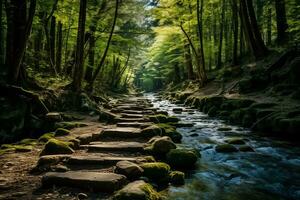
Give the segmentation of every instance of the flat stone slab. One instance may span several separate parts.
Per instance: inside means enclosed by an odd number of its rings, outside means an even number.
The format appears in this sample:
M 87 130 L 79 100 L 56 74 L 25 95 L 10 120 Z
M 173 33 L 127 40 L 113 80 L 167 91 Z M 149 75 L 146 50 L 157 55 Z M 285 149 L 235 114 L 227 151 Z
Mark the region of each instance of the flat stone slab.
M 122 113 L 121 116 L 125 118 L 143 118 L 143 115 L 141 114 L 132 114 Z
M 123 142 L 94 142 L 89 145 L 84 145 L 83 147 L 87 148 L 89 152 L 108 152 L 106 151 L 113 152 L 120 152 L 118 151 L 127 152 L 143 152 L 145 144 L 144 143 L 134 142 L 125 142 L 121 141 Z
M 42 178 L 42 183 L 43 187 L 52 187 L 53 185 L 60 186 L 64 186 L 84 189 L 89 190 L 97 191 L 107 193 L 111 193 L 121 188 L 126 182 L 126 178 L 125 176 L 113 173 L 86 172 L 76 171 L 70 171 L 68 172 L 60 173 L 52 172 L 46 173 Z
M 101 165 L 114 165 L 119 162 L 122 161 L 138 162 L 138 161 L 142 160 L 142 156 L 141 158 L 133 157 L 102 157 L 94 155 L 89 155 L 85 156 L 71 156 L 66 163 L 70 165 Z
M 116 122 L 120 123 L 121 122 L 149 122 L 151 121 L 147 118 L 125 118 L 124 117 L 116 119 Z
M 139 128 L 125 127 L 118 127 L 116 128 L 106 129 L 101 132 L 101 138 L 133 138 L 140 137 L 141 135 L 141 130 Z
M 150 126 L 154 124 L 153 123 L 149 123 L 133 122 L 120 122 L 122 123 L 117 123 L 117 127 L 131 127 L 138 128 L 142 128 L 142 129 Z
M 144 112 L 143 111 L 135 110 L 121 110 L 122 113 L 129 114 L 143 114 Z

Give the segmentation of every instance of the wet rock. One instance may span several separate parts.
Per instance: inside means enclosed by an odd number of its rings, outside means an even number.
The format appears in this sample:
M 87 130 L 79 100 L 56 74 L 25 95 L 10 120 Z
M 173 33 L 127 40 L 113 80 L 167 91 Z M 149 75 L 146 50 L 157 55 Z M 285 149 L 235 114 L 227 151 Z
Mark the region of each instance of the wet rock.
M 244 152 L 254 152 L 254 150 L 251 146 L 245 145 L 243 145 L 239 147 L 239 151 Z
M 162 131 L 160 127 L 156 125 L 151 125 L 153 126 L 150 126 L 146 128 L 144 128 L 141 132 L 141 134 L 145 136 L 146 137 L 151 137 L 161 135 Z
M 51 187 L 54 185 L 59 186 L 63 186 L 72 187 L 102 192 L 111 193 L 121 188 L 126 182 L 126 177 L 122 175 L 111 173 L 105 173 L 93 172 L 69 171 L 64 173 L 52 172 L 46 173 L 42 178 L 42 186 L 46 188 Z
M 52 133 L 47 133 L 41 136 L 38 140 L 40 142 L 45 143 L 49 141 L 51 139 L 55 137 L 55 133 L 50 132 Z
M 127 178 L 133 180 L 131 179 L 136 179 L 140 177 L 143 174 L 144 170 L 138 165 L 132 162 L 126 161 L 121 161 L 116 164 L 115 173 L 121 174 L 126 176 Z
M 198 156 L 194 150 L 186 149 L 172 149 L 167 155 L 166 157 L 167 163 L 176 168 L 181 168 L 186 169 L 193 168 L 195 165 L 198 159 Z
M 200 135 L 196 133 L 195 133 L 192 134 L 188 136 L 192 137 L 196 137 Z
M 230 144 L 220 144 L 216 146 L 215 149 L 216 151 L 222 153 L 226 153 L 237 152 L 238 150 L 236 147 Z
M 173 112 L 176 113 L 182 113 L 183 111 L 183 109 L 181 108 L 173 108 Z
M 66 129 L 60 128 L 58 128 L 55 132 L 55 136 L 57 137 L 62 136 L 66 136 L 70 134 L 70 131 Z
M 170 172 L 170 167 L 168 164 L 161 162 L 154 162 L 150 163 L 145 163 L 141 165 L 144 171 L 143 176 L 144 176 L 150 179 L 155 181 L 162 180 L 166 178 L 168 178 L 169 170 Z
M 62 121 L 62 117 L 60 113 L 54 112 L 50 112 L 52 113 L 47 113 L 45 117 L 46 120 L 52 122 L 57 122 Z
M 171 138 L 173 142 L 180 143 L 182 138 L 182 135 L 178 132 L 176 131 L 176 127 L 173 126 L 169 124 L 163 123 L 158 124 L 156 125 L 159 126 L 162 130 L 162 134 L 160 135 L 165 136 L 167 136 Z
M 245 140 L 244 142 L 243 138 L 231 138 L 224 141 L 228 143 L 228 144 L 232 144 L 241 145 L 245 144 Z
M 217 131 L 226 132 L 226 131 L 230 131 L 233 129 L 229 127 L 221 127 L 217 129 Z
M 141 130 L 139 128 L 121 127 L 116 127 L 118 128 L 106 129 L 101 132 L 101 137 L 104 138 L 117 138 L 115 137 L 124 138 L 132 138 L 141 137 Z
M 185 174 L 183 172 L 177 171 L 173 171 L 169 174 L 170 182 L 171 183 L 175 185 L 183 185 L 185 181 L 184 178 L 185 180 Z
M 55 139 L 51 139 L 45 144 L 44 148 L 41 153 L 40 156 L 47 155 L 64 154 L 70 154 L 74 153 L 74 150 L 70 147 L 70 143 L 69 142 L 65 142 Z
M 160 194 L 156 191 L 154 189 L 150 184 L 146 183 L 142 180 L 138 181 L 137 181 L 130 183 L 122 189 L 116 193 L 116 194 L 113 198 L 113 200 L 160 200 L 161 198 Z
M 88 195 L 84 193 L 79 193 L 77 196 L 78 199 L 81 200 L 88 199 Z
M 151 146 L 149 147 L 151 150 L 151 151 L 153 154 L 162 156 L 167 154 L 171 149 L 176 149 L 176 145 L 173 142 L 170 137 L 165 136 L 163 137 L 158 137 L 151 140 L 150 139 Z

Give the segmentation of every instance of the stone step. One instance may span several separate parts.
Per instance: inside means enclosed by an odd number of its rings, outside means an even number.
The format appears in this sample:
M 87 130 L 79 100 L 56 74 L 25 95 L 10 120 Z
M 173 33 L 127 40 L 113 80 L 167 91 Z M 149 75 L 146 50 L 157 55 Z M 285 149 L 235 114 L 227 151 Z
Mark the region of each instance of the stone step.
M 133 114 L 121 113 L 121 116 L 124 118 L 143 118 L 143 114 Z
M 142 157 L 128 157 L 110 156 L 105 156 L 105 157 L 94 155 L 85 155 L 83 156 L 71 156 L 66 163 L 69 165 L 76 165 L 80 166 L 85 165 L 95 165 L 100 166 L 115 165 L 117 162 L 122 161 L 128 161 L 136 163 L 142 162 L 146 162 L 146 159 Z
M 42 183 L 43 187 L 52 187 L 53 185 L 60 186 L 65 186 L 74 188 L 78 188 L 85 189 L 91 191 L 97 191 L 107 193 L 112 193 L 117 190 L 121 188 L 126 182 L 126 178 L 125 176 L 113 173 L 105 173 L 84 171 L 69 171 L 64 173 L 50 172 L 45 174 L 42 178 Z
M 122 110 L 119 112 L 127 114 L 143 114 L 144 112 L 143 111 L 135 110 Z
M 150 122 L 150 119 L 146 118 L 124 118 L 123 117 L 116 119 L 117 124 L 118 123 L 125 122 Z
M 148 122 L 150 123 L 133 122 L 120 122 L 122 123 L 117 123 L 117 127 L 129 127 L 138 128 L 142 128 L 142 129 L 150 126 L 154 124 L 152 123 Z
M 83 145 L 80 147 L 87 148 L 88 150 L 88 152 L 144 152 L 144 148 L 145 144 L 144 143 L 136 142 L 124 142 L 117 141 L 113 142 L 94 142 L 89 145 Z
M 118 128 L 104 129 L 101 133 L 100 138 L 134 138 L 141 137 L 141 129 L 137 128 L 127 127 L 116 127 Z

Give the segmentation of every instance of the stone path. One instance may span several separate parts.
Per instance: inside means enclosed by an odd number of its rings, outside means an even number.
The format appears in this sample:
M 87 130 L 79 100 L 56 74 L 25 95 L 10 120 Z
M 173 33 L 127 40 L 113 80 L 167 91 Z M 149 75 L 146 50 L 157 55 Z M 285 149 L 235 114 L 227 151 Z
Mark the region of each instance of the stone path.
M 93 132 L 86 134 L 80 135 L 76 138 L 81 142 L 78 149 L 73 155 L 58 155 L 41 157 L 39 162 L 49 162 L 52 158 L 51 162 L 56 163 L 62 162 L 67 168 L 64 172 L 48 172 L 42 176 L 42 186 L 46 188 L 54 186 L 64 186 L 74 188 L 86 189 L 90 191 L 98 191 L 106 193 L 112 193 L 124 187 L 129 182 L 125 176 L 113 172 L 116 164 L 121 161 L 129 161 L 133 163 L 140 163 L 149 162 L 149 158 L 144 150 L 145 145 L 150 138 L 142 134 L 142 129 L 149 127 L 154 124 L 146 116 L 157 112 L 148 101 L 142 97 L 132 97 L 125 100 L 118 100 L 113 106 L 112 112 L 119 116 L 114 125 L 109 125 L 100 132 Z

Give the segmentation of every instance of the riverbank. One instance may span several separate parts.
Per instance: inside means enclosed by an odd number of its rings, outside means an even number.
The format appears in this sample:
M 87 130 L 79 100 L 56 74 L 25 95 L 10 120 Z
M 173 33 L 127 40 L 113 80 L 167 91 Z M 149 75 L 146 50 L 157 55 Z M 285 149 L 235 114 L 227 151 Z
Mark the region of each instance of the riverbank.
M 167 99 L 179 104 L 184 104 L 196 108 L 212 117 L 217 117 L 225 120 L 231 123 L 250 128 L 264 135 L 282 138 L 299 142 L 300 137 L 299 133 L 300 127 L 300 100 L 299 79 L 296 74 L 299 74 L 299 70 L 300 58 L 288 52 L 269 59 L 272 61 L 263 61 L 246 65 L 240 68 L 232 67 L 217 73 L 223 73 L 219 78 L 210 80 L 206 86 L 202 88 L 198 88 L 196 82 L 185 82 L 178 85 L 169 86 L 166 90 L 161 93 L 162 98 Z

